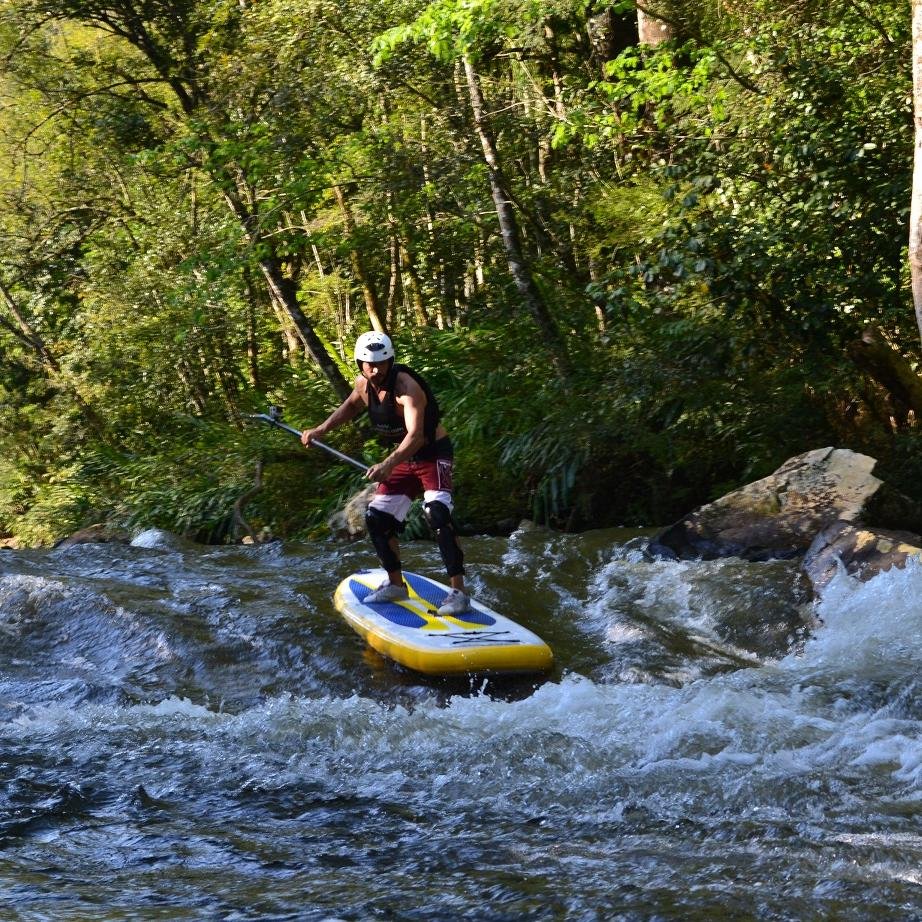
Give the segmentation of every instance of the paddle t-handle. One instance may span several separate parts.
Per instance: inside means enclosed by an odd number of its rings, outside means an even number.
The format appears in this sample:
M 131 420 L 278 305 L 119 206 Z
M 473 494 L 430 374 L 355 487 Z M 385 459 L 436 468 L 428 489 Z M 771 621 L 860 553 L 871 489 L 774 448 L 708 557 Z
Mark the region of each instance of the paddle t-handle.
M 300 439 L 303 432 L 283 422 L 281 408 L 276 406 L 270 406 L 267 414 L 249 414 L 248 418 L 261 420 L 275 427 L 290 433 Z M 342 461 L 348 463 L 365 472 L 371 465 L 343 453 L 314 437 L 309 444 L 320 448 Z

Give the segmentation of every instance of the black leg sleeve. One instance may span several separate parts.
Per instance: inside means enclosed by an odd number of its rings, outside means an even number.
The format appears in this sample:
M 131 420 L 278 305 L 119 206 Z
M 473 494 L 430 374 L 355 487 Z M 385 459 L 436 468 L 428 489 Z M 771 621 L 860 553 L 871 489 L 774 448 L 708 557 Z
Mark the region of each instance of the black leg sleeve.
M 391 546 L 391 539 L 397 536 L 399 524 L 394 516 L 370 506 L 366 513 L 365 520 L 369 536 L 381 563 L 384 569 L 390 572 L 401 569 L 401 564 L 399 556 Z

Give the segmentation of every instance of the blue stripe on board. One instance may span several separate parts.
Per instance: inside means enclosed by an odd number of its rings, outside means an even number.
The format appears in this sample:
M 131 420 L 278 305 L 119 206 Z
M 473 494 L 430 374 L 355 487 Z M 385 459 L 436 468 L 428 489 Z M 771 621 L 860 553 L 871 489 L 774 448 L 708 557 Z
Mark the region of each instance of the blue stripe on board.
M 404 607 L 391 602 L 383 603 L 370 603 L 369 607 L 378 614 L 397 625 L 412 628 L 420 628 L 427 623 L 425 619 Z M 359 602 L 364 603 L 364 599 L 375 590 L 351 578 L 349 587 Z
M 404 572 L 404 579 L 416 594 L 436 610 L 445 598 L 445 590 L 419 575 Z M 469 623 L 484 626 L 489 626 L 496 623 L 495 619 L 489 615 L 476 609 L 472 608 L 467 612 L 454 616 L 459 620 Z
M 359 602 L 364 603 L 364 599 L 374 590 L 370 587 L 354 579 L 350 579 L 349 587 Z
M 446 594 L 444 589 L 437 586 L 427 579 L 416 574 L 404 572 L 404 579 L 407 583 L 417 595 L 433 608 L 437 608 L 442 602 Z

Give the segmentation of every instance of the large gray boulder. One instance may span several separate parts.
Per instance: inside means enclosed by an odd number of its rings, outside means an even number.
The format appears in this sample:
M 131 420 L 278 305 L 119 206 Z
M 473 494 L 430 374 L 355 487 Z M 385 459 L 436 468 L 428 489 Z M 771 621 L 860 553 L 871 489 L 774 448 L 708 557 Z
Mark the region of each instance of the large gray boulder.
M 339 540 L 355 540 L 364 536 L 366 530 L 365 525 L 365 514 L 369 504 L 377 489 L 377 484 L 372 483 L 351 496 L 347 501 L 344 507 L 331 516 L 327 523 L 332 535 Z
M 882 484 L 872 473 L 876 459 L 852 451 L 830 447 L 811 451 L 790 459 L 771 475 L 733 492 L 701 508 L 664 530 L 651 541 L 650 550 L 656 554 L 683 559 L 710 559 L 732 555 L 751 560 L 795 557 L 805 553 L 818 533 L 836 522 L 857 523 L 869 509 Z
M 685 559 L 711 559 L 730 555 L 750 560 L 803 557 L 802 569 L 819 594 L 840 568 L 863 582 L 894 567 L 903 567 L 911 556 L 922 559 L 922 508 L 873 475 L 875 459 L 849 450 L 824 448 L 793 457 L 768 477 L 748 485 L 697 510 L 650 540 L 650 551 L 661 556 Z

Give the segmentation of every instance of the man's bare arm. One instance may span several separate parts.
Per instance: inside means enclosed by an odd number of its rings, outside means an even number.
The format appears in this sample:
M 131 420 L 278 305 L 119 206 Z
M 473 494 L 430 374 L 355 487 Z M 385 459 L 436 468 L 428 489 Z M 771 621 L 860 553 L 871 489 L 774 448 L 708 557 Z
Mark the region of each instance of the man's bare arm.
M 301 440 L 305 446 L 309 446 L 312 439 L 321 437 L 355 418 L 364 410 L 366 405 L 362 383 L 365 379 L 357 379 L 352 392 L 339 407 L 335 409 L 325 421 L 316 427 L 302 431 Z

